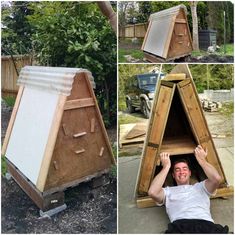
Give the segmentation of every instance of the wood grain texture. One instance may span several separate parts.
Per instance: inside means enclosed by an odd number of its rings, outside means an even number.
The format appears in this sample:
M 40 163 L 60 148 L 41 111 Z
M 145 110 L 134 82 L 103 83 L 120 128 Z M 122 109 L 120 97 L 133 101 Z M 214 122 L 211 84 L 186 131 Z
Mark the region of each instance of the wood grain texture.
M 70 100 L 65 103 L 64 110 L 74 109 L 86 107 L 94 106 L 95 104 L 94 100 L 91 98 L 81 98 L 83 99 L 71 100 Z
M 108 141 L 107 136 L 105 137 L 106 131 L 102 125 L 102 117 L 99 116 L 97 103 L 92 88 L 88 79 L 85 74 L 79 74 L 75 79 L 70 97 L 68 97 L 69 101 L 73 102 L 73 99 L 83 99 L 82 97 L 77 95 L 82 93 L 86 99 L 92 100 L 95 105 L 93 106 L 85 106 L 74 109 L 68 109 L 64 111 L 61 123 L 65 124 L 69 135 L 64 135 L 63 126 L 60 126 L 52 158 L 52 161 L 56 161 L 60 168 L 56 171 L 51 163 L 50 166 L 45 188 L 45 190 L 53 190 L 54 188 L 58 188 L 62 185 L 67 185 L 72 182 L 76 182 L 82 179 L 86 181 L 86 176 L 92 175 L 110 168 L 112 163 L 112 155 L 111 148 Z M 78 134 L 80 137 L 74 139 L 74 135 Z M 87 133 L 84 135 L 80 136 L 79 133 Z M 98 156 L 102 153 L 102 157 Z
M 145 50 L 144 49 L 148 35 L 149 35 L 149 33 L 152 23 L 152 21 L 150 21 L 148 25 L 147 31 L 145 35 L 141 49 L 141 50 Z
M 186 74 L 182 73 L 178 74 L 167 74 L 164 78 L 163 80 L 170 81 L 175 81 L 182 80 L 186 79 Z
M 167 57 L 168 53 L 169 49 L 170 51 L 170 47 L 173 35 L 175 23 L 176 15 L 172 17 L 170 25 L 168 29 L 167 39 L 164 46 L 163 56 L 162 57 L 166 59 L 168 56 Z
M 64 105 L 66 101 L 67 97 L 63 95 L 60 95 L 59 98 L 55 112 L 53 120 L 48 139 L 40 169 L 38 179 L 36 185 L 37 188 L 42 192 L 44 191 L 45 185 L 47 178 L 50 164 L 54 161 L 51 162 L 54 149 L 56 142 L 57 136 L 61 122 L 62 117 L 63 113 Z
M 217 152 L 215 147 L 204 115 L 200 103 L 196 90 L 192 81 L 188 84 L 184 86 L 177 85 L 182 101 L 184 105 L 185 111 L 187 115 L 192 130 L 196 140 L 197 140 L 197 143 L 208 149 L 208 152 L 207 161 L 213 165 L 217 170 L 222 178 L 222 184 L 226 183 L 225 175 L 222 166 Z
M 158 152 L 161 145 L 162 140 L 170 108 L 175 88 L 175 84 L 172 84 L 172 87 L 160 85 L 159 91 L 157 97 L 156 107 L 154 111 L 152 120 L 150 120 L 150 127 L 148 138 L 145 146 L 144 153 L 141 164 L 139 179 L 138 192 L 141 193 L 147 193 L 154 171 L 155 163 Z M 149 141 L 152 144 L 149 147 Z M 152 147 L 155 143 L 156 147 Z
M 17 112 L 19 108 L 20 102 L 23 94 L 24 88 L 23 86 L 20 86 L 16 99 L 13 110 L 11 116 L 10 121 L 9 121 L 6 133 L 3 144 L 1 152 L 3 156 L 4 154 L 5 156 L 6 151 L 9 141 L 14 124 L 16 118 Z

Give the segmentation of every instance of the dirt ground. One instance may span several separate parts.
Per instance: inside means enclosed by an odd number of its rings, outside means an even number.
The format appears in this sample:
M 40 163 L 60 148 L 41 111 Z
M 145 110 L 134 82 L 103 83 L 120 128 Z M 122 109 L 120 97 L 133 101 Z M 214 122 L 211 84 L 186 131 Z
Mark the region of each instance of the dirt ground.
M 2 199 L 1 212 L 1 232 L 6 234 L 19 233 L 43 233 L 47 234 L 54 233 L 66 233 L 70 234 L 81 233 L 117 233 L 117 181 L 115 176 L 109 173 L 105 177 L 109 183 L 97 188 L 92 188 L 92 183 L 82 183 L 76 187 L 65 190 L 65 202 L 67 206 L 67 209 L 51 217 L 39 217 L 39 210 L 36 206 L 14 181 L 13 179 L 9 180 L 2 176 L 1 179 L 1 201 Z M 2 141 L 4 138 L 6 130 L 12 109 L 8 107 L 2 101 L 2 111 L 1 115 L 2 119 L 1 127 L 2 133 Z M 108 130 L 108 134 L 112 143 L 116 142 L 116 129 Z

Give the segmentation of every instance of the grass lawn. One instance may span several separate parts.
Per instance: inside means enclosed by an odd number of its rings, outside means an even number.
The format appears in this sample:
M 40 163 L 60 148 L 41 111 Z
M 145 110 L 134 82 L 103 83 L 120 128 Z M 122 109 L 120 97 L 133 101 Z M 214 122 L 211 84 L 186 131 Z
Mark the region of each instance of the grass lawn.
M 230 116 L 234 113 L 234 102 L 230 101 L 232 102 L 224 102 L 221 109 L 219 109 L 219 111 L 220 113 L 229 117 Z
M 228 55 L 233 56 L 234 54 L 234 44 L 226 44 L 226 54 L 225 55 Z M 222 45 L 219 51 L 219 52 L 222 56 L 223 54 L 224 56 L 224 45 Z
M 1 174 L 4 175 L 5 175 L 7 171 L 6 160 L 5 156 L 2 155 L 1 160 Z
M 6 102 L 7 106 L 13 107 L 15 103 L 16 98 L 12 96 L 5 96 L 7 97 L 3 97 L 3 100 Z
M 137 49 L 119 49 L 118 56 L 119 54 L 118 58 L 119 56 L 119 62 L 121 63 L 130 62 L 129 60 L 128 62 L 124 56 L 127 55 L 129 55 L 135 59 L 142 60 L 143 60 L 144 56 L 144 54 L 141 50 Z
M 214 54 L 216 54 L 222 56 L 226 55 L 227 56 L 233 56 L 234 54 L 234 44 L 226 44 L 226 54 L 224 54 L 224 45 L 221 45 L 220 49 L 215 52 Z M 192 56 L 204 56 L 208 55 L 207 51 L 199 50 L 201 51 L 192 51 Z
M 124 114 L 126 113 L 118 115 L 118 123 L 119 125 L 124 124 L 134 123 L 143 122 L 143 114 L 140 112 L 136 112 L 132 114 Z

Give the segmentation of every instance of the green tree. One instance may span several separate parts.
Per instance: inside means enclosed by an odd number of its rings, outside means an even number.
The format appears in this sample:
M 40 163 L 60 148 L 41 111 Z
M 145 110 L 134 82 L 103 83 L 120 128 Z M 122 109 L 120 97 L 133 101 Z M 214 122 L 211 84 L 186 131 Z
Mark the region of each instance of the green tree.
M 8 31 L 8 38 L 11 43 L 16 43 L 15 36 L 21 35 L 28 36 L 21 39 L 25 44 L 26 51 L 30 51 L 32 44 L 38 65 L 69 67 L 75 67 L 88 69 L 92 72 L 96 83 L 96 93 L 103 117 L 107 125 L 116 124 L 116 36 L 105 16 L 103 16 L 96 3 L 61 1 L 42 1 L 40 2 L 13 2 L 11 7 L 4 11 L 5 15 L 2 23 Z M 17 19 L 21 19 L 26 24 L 16 24 L 20 21 Z M 17 49 L 21 47 L 16 45 Z
M 219 2 L 207 2 L 208 8 L 208 15 L 207 17 L 208 27 L 217 30 L 217 40 L 218 44 L 219 44 L 223 43 L 224 39 L 224 10 L 226 14 L 226 42 L 233 42 L 233 32 L 234 24 L 233 26 L 234 18 L 233 3 L 231 2 L 221 2 L 217 1 Z
M 149 17 L 152 12 L 152 6 L 151 2 L 147 1 L 142 1 L 144 2 L 139 2 L 139 14 L 137 15 L 137 19 L 139 23 L 143 23 L 148 22 Z
M 27 15 L 31 15 L 33 13 L 28 7 L 30 2 L 14 1 L 8 2 L 1 2 L 2 24 L 2 34 L 1 38 L 2 40 L 2 44 L 1 51 L 2 49 L 2 54 L 7 55 L 12 54 L 26 54 L 32 51 L 30 38 L 32 33 L 32 28 L 31 28 L 27 19 Z

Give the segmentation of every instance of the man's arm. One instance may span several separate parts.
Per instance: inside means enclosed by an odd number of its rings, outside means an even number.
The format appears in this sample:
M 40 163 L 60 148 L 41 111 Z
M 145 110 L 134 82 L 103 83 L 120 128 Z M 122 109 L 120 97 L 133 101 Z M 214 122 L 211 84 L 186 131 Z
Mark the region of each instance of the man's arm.
M 160 156 L 161 162 L 163 167 L 161 171 L 157 174 L 151 184 L 148 192 L 149 196 L 153 199 L 158 203 L 162 203 L 164 199 L 164 192 L 162 187 L 164 183 L 168 173 L 171 166 L 170 155 L 169 153 L 161 153 Z
M 207 148 L 206 151 L 201 147 L 203 146 L 198 145 L 195 150 L 194 153 L 197 160 L 199 164 L 202 168 L 208 178 L 205 182 L 206 189 L 207 189 L 209 193 L 213 193 L 218 187 L 220 183 L 221 179 L 221 177 L 215 168 L 209 163 L 206 160 L 207 152 Z

